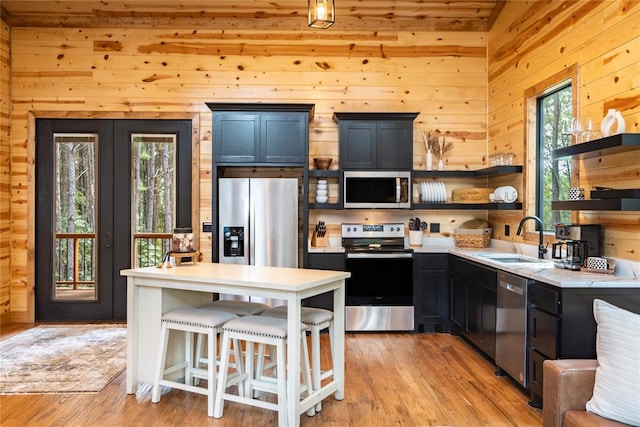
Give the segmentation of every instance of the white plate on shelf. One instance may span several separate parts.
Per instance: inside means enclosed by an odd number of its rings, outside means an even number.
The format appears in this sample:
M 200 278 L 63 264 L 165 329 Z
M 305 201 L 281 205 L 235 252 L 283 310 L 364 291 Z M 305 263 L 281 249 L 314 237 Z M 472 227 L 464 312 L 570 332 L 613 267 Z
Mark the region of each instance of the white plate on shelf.
M 440 190 L 440 202 L 442 203 L 446 203 L 446 196 L 447 196 L 446 192 L 446 188 L 444 183 L 442 182 L 438 182 Z
M 425 182 L 421 182 L 420 185 L 420 198 L 421 202 L 426 202 L 427 200 L 427 187 Z

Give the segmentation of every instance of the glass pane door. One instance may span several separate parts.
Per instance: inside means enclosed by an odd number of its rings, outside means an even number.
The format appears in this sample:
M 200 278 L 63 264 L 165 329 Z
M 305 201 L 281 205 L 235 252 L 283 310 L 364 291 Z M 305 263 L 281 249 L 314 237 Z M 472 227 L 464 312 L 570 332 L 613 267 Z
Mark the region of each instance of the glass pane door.
M 57 300 L 97 300 L 96 263 L 96 176 L 97 172 L 96 159 L 98 134 L 54 134 L 55 155 L 54 160 L 54 211 L 55 237 L 53 241 L 54 282 L 52 299 Z
M 134 187 L 132 193 L 133 233 L 133 259 L 132 266 L 137 267 L 145 267 L 159 264 L 163 262 L 170 250 L 172 231 L 175 226 L 176 174 L 175 160 L 176 134 L 132 134 L 132 182 Z

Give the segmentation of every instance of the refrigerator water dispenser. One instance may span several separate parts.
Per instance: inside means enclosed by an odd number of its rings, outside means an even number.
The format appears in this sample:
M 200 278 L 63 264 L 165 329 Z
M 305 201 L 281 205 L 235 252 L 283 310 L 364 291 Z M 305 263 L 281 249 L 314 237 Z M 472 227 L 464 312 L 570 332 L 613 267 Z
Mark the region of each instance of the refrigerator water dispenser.
M 224 241 L 223 248 L 223 255 L 226 257 L 244 257 L 244 227 L 237 227 L 223 226 L 223 237 Z

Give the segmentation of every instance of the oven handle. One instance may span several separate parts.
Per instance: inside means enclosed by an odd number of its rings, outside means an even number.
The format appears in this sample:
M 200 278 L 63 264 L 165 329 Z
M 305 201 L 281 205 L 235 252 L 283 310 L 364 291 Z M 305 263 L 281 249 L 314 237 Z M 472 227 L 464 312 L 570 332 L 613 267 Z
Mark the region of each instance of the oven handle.
M 408 258 L 413 258 L 413 253 L 346 253 L 346 258 L 384 258 L 389 259 Z

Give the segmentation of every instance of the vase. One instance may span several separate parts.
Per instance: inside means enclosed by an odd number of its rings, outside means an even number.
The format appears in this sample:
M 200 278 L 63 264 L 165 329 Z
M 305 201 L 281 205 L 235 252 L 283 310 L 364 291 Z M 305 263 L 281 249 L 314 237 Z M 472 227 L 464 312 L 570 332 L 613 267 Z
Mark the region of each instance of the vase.
M 425 166 L 427 171 L 431 171 L 432 169 L 432 162 L 433 164 L 432 154 L 431 150 L 428 150 L 426 155 L 426 159 Z
M 439 161 L 438 159 L 438 170 L 440 171 L 444 170 L 444 162 L 441 158 Z
M 607 115 L 603 119 L 601 125 L 601 133 L 603 137 L 606 137 L 615 134 L 624 133 L 626 129 L 626 125 L 625 121 L 620 112 L 613 109 L 609 109 Z M 617 125 L 615 132 L 612 131 L 614 124 Z

